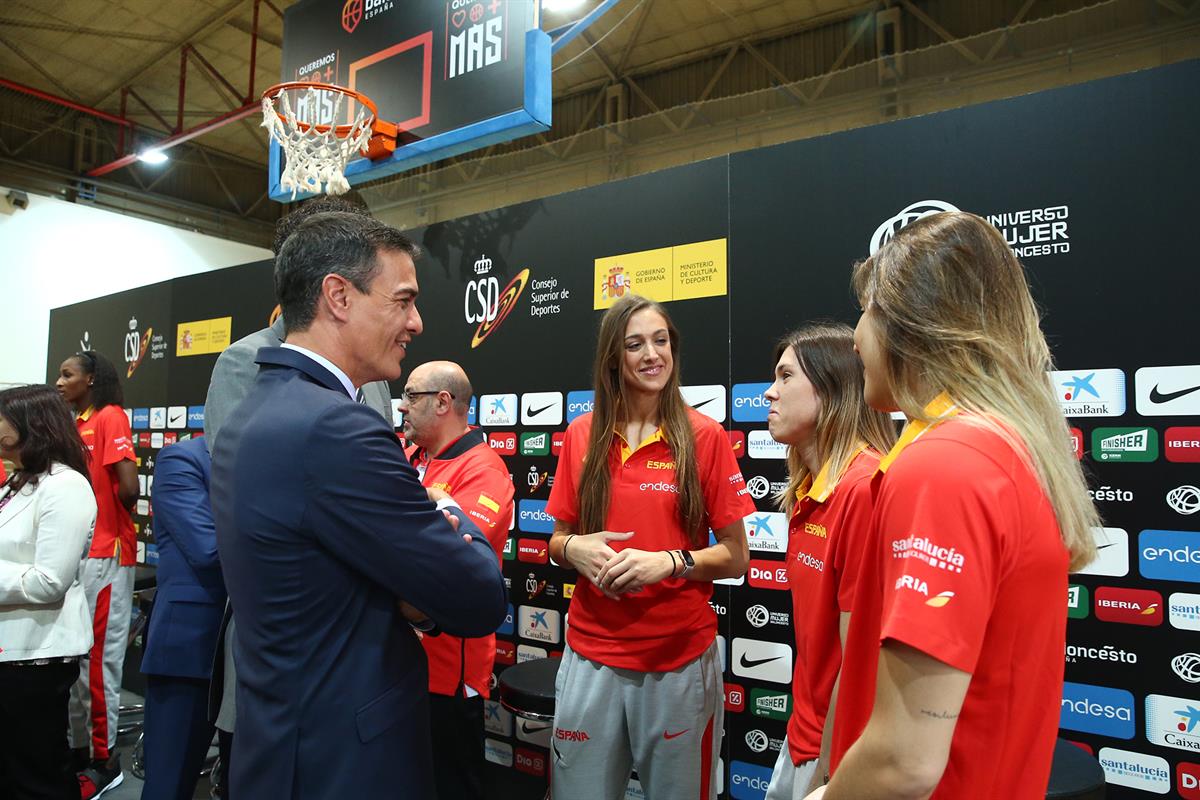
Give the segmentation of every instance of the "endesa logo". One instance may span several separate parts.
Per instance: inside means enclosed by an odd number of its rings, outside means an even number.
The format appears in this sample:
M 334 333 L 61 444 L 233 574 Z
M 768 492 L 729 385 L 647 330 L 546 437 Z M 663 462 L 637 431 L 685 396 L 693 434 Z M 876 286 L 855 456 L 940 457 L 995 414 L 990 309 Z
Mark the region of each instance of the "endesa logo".
M 1168 461 L 1176 463 L 1195 463 L 1200 462 L 1200 427 L 1169 427 L 1164 434 L 1164 442 L 1165 456 Z
M 518 519 L 518 526 L 522 531 L 536 533 L 553 533 L 554 518 L 545 512 L 547 502 L 539 500 L 521 500 L 519 504 Z M 544 559 L 541 563 L 545 563 Z
M 131 418 L 131 428 L 135 430 L 145 430 L 150 428 L 150 412 L 148 408 L 133 408 Z
M 516 434 L 512 432 L 489 432 L 487 435 L 487 440 L 490 447 L 500 455 L 512 455 L 516 454 L 517 442 Z
M 1098 759 L 1104 770 L 1107 783 L 1159 794 L 1167 794 L 1170 790 L 1170 775 L 1168 762 L 1160 757 L 1113 748 L 1105 747 L 1100 750 Z M 1180 796 L 1189 797 L 1181 789 Z
M 1161 625 L 1164 618 L 1162 596 L 1157 592 L 1145 590 L 1106 587 L 1098 587 L 1095 591 L 1095 616 L 1103 621 L 1155 627 Z
M 764 800 L 772 773 L 772 768 L 735 760 L 730 763 L 730 795 L 737 800 Z
M 1135 735 L 1134 714 L 1134 701 L 1131 693 L 1124 690 L 1070 682 L 1064 682 L 1059 728 L 1123 739 L 1131 739 Z
M 198 406 L 189 406 L 187 409 L 187 427 L 195 429 L 202 429 L 204 425 L 204 405 Z
M 548 563 L 548 544 L 545 540 L 523 538 L 518 540 L 518 560 L 529 563 L 542 564 Z
M 1144 530 L 1138 536 L 1139 569 L 1143 577 L 1155 579 L 1200 583 L 1200 534 L 1193 532 L 1162 530 Z
M 570 391 L 567 396 L 566 407 L 566 420 L 568 423 L 581 416 L 592 411 L 594 407 L 594 391 L 588 390 Z
M 784 563 L 775 561 L 755 560 L 750 560 L 746 577 L 751 587 L 781 590 L 788 590 L 788 585 L 787 571 Z
M 770 388 L 771 383 L 745 383 L 733 385 L 732 390 L 732 416 L 735 422 L 766 422 L 770 403 L 763 394 Z

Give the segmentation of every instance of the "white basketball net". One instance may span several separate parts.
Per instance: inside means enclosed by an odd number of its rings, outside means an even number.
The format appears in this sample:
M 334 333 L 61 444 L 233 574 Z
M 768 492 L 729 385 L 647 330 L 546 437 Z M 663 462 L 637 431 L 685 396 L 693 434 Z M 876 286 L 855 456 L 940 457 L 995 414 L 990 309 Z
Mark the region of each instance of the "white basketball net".
M 298 120 L 289 103 L 288 92 L 296 92 L 296 107 L 319 108 L 327 91 L 312 86 L 301 89 L 282 90 L 273 97 L 269 96 L 262 98 L 263 124 L 282 148 L 285 158 L 280 177 L 281 190 L 291 191 L 293 200 L 299 192 L 322 193 L 339 196 L 351 188 L 344 175 L 344 169 L 349 160 L 365 147 L 372 134 L 373 114 L 365 104 L 359 102 L 349 135 L 339 136 L 332 127 L 323 132 Z M 331 120 L 338 120 L 341 106 L 346 97 L 342 92 L 336 92 Z

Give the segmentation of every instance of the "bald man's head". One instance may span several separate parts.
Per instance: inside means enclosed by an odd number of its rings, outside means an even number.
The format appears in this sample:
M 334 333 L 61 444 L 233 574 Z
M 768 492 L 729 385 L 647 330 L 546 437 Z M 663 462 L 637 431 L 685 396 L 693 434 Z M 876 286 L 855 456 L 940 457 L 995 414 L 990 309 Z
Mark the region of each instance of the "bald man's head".
M 404 417 L 402 430 L 408 441 L 435 452 L 465 433 L 473 389 L 465 372 L 460 365 L 449 361 L 434 361 L 420 365 L 411 371 L 405 385 L 400 408 Z

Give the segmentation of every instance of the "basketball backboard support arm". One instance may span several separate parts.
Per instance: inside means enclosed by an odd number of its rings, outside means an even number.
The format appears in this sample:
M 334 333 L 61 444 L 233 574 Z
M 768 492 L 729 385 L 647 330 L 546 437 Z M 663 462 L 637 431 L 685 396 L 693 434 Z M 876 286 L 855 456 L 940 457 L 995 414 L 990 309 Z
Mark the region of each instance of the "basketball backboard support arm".
M 552 38 L 551 55 L 555 54 L 563 47 L 575 39 L 611 8 L 621 0 L 605 0 L 594 9 L 576 22 L 550 32 Z M 561 35 L 556 36 L 561 30 Z
M 362 157 L 349 163 L 345 170 L 345 179 L 352 185 L 375 180 L 496 143 L 549 130 L 551 124 L 552 92 L 550 63 L 552 56 L 550 35 L 539 29 L 525 31 L 526 41 L 524 72 L 524 100 L 521 108 L 424 139 L 408 143 L 387 158 L 372 162 Z M 292 191 L 280 187 L 282 156 L 280 145 L 271 139 L 269 153 L 269 196 L 277 202 L 294 202 L 313 195 L 298 194 L 293 201 Z

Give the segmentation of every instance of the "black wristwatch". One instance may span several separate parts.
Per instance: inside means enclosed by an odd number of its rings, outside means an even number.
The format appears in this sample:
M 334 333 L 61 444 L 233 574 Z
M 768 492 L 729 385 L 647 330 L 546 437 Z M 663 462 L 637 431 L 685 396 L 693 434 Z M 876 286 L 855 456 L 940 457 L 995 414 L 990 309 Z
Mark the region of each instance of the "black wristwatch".
M 686 550 L 680 550 L 679 553 L 684 566 L 683 570 L 678 577 L 681 579 L 687 579 L 695 567 L 694 560 L 690 552 Z

